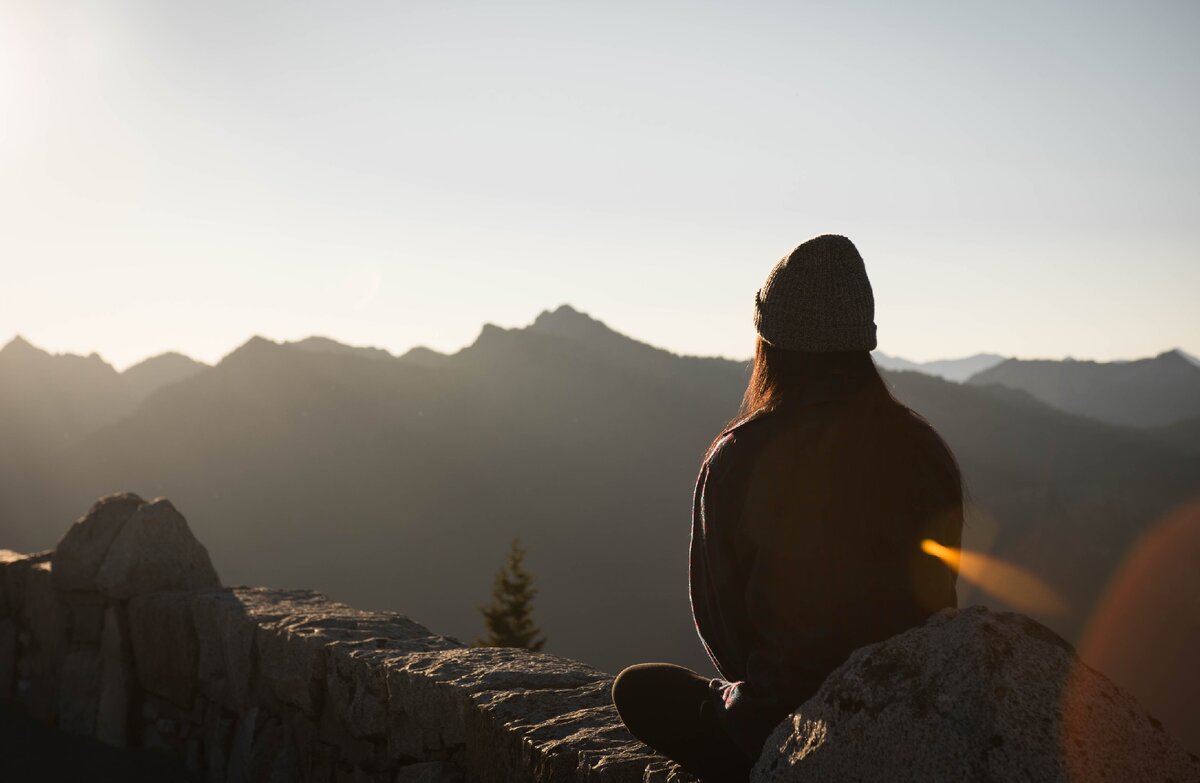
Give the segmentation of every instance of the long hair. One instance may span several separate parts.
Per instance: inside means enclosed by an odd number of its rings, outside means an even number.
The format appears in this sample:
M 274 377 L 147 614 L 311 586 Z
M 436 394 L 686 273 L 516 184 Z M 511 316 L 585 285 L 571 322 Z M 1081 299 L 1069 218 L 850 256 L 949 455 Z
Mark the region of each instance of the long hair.
M 922 454 L 921 460 L 932 456 L 932 473 L 921 479 L 931 494 L 926 500 L 942 505 L 937 514 L 949 514 L 962 525 L 968 491 L 953 452 L 928 421 L 895 398 L 867 351 L 829 352 L 794 352 L 771 345 L 758 337 L 754 363 L 738 413 L 710 444 L 705 456 L 706 463 L 728 432 L 753 416 L 777 412 L 773 427 L 785 427 L 805 417 L 788 415 L 803 410 L 804 406 L 789 407 L 789 402 L 805 397 L 811 384 L 827 384 L 837 389 L 836 402 L 827 406 L 821 417 L 822 425 L 812 430 L 813 446 L 820 459 L 810 466 L 807 502 L 818 504 L 827 501 L 840 506 L 849 514 L 846 529 L 857 529 L 865 538 L 878 539 L 882 531 L 859 529 L 859 522 L 886 518 L 910 475 L 908 455 Z M 923 534 L 957 547 L 957 535 L 933 532 L 936 527 Z
M 740 405 L 734 417 L 726 424 L 709 445 L 705 455 L 710 453 L 725 434 L 755 415 L 780 408 L 811 384 L 828 380 L 833 376 L 845 376 L 845 382 L 852 386 L 858 397 L 881 399 L 902 406 L 892 395 L 867 351 L 800 352 L 779 348 L 757 336 L 750 376 Z
M 856 449 L 894 429 L 886 424 L 900 420 L 915 421 L 934 431 L 928 421 L 896 398 L 881 375 L 868 351 L 799 352 L 776 347 L 758 335 L 750 377 L 737 413 L 711 442 L 706 452 L 706 458 L 727 433 L 753 416 L 787 407 L 790 401 L 801 396 L 809 385 L 833 382 L 843 383 L 847 404 L 838 409 L 845 437 L 836 446 L 839 451 Z M 961 474 L 950 448 L 942 441 L 946 453 L 948 478 L 962 486 Z

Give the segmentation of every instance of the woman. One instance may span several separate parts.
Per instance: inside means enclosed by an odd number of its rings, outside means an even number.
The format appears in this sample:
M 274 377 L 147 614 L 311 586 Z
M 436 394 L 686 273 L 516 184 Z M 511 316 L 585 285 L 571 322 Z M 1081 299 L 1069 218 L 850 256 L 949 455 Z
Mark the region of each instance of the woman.
M 803 243 L 774 267 L 755 299 L 756 350 L 752 375 L 738 416 L 712 441 L 701 467 L 694 496 L 689 581 L 692 610 L 699 636 L 720 677 L 710 679 L 683 667 L 662 663 L 641 664 L 624 669 L 613 684 L 613 703 L 632 734 L 705 780 L 745 780 L 772 729 L 818 689 L 824 678 L 854 650 L 916 626 L 939 609 L 956 605 L 955 571 L 921 551 L 925 538 L 956 548 L 961 542 L 962 496 L 960 473 L 947 446 L 926 421 L 893 398 L 869 355 L 876 346 L 873 293 L 857 248 L 844 236 L 824 235 Z

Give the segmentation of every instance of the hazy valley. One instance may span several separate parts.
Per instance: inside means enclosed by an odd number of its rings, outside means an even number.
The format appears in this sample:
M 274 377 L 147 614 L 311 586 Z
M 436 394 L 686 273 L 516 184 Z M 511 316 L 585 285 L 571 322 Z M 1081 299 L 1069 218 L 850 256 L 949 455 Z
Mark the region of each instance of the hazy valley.
M 704 447 L 737 407 L 749 369 L 742 361 L 677 356 L 616 333 L 565 305 L 519 330 L 486 325 L 474 343 L 451 356 L 419 348 L 401 356 L 316 338 L 285 345 L 254 337 L 211 368 L 171 354 L 119 373 L 96 357 L 52 356 L 16 339 L 0 353 L 0 546 L 22 550 L 49 548 L 70 520 L 100 495 L 120 490 L 171 497 L 209 549 L 225 583 L 315 588 L 359 607 L 401 610 L 434 629 L 468 641 L 480 632 L 479 611 L 511 537 L 522 537 L 539 587 L 536 616 L 550 639 L 546 650 L 584 660 L 611 671 L 638 660 L 670 660 L 708 670 L 688 612 L 686 572 L 692 489 Z M 1138 364 L 1136 380 L 1107 381 L 1104 371 L 1126 366 L 1062 362 L 1049 386 L 1000 360 L 960 384 L 910 370 L 886 373 L 898 397 L 929 418 L 951 444 L 963 467 L 971 506 L 965 545 L 1028 569 L 1065 597 L 1069 613 L 1038 618 L 1077 641 L 1099 595 L 1138 538 L 1177 505 L 1200 494 L 1200 432 L 1187 404 L 1200 367 L 1174 352 Z M 1094 391 L 1086 406 L 1071 397 L 1055 398 L 1068 413 L 1043 401 L 1076 368 Z M 1126 392 L 1132 382 L 1157 391 L 1142 397 L 1151 413 L 1129 413 L 1139 398 Z M 960 602 L 1003 604 L 962 584 Z M 1141 429 L 1101 420 L 1110 411 L 1113 418 L 1146 422 Z M 1163 399 L 1179 402 L 1166 423 Z

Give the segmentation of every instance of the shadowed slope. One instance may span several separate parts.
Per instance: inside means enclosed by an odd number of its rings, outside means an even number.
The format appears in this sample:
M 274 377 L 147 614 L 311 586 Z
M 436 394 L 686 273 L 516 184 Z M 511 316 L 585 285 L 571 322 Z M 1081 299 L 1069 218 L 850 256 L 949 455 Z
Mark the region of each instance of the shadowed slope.
M 186 379 L 205 369 L 207 365 L 175 352 L 169 352 L 147 359 L 124 370 L 121 375 L 127 388 L 135 400 L 140 401 L 159 389 L 163 387 Z
M 746 363 L 672 355 L 626 337 L 565 306 L 518 330 L 486 325 L 473 345 L 428 363 L 348 351 L 313 351 L 253 338 L 218 364 L 149 397 L 135 413 L 99 431 L 41 472 L 40 479 L 0 497 L 0 514 L 29 523 L 7 545 L 30 550 L 53 543 L 43 533 L 95 497 L 121 488 L 178 499 L 228 581 L 308 585 L 364 607 L 394 609 L 427 619 L 438 631 L 472 639 L 481 629 L 477 607 L 489 593 L 491 576 L 513 535 L 527 542 L 529 567 L 541 589 L 533 611 L 556 651 L 614 670 L 637 660 L 664 659 L 707 668 L 691 622 L 686 591 L 687 546 L 693 485 L 705 445 L 734 412 L 745 386 Z M 1070 637 L 1129 542 L 1170 504 L 1199 490 L 1200 463 L 1141 434 L 1063 414 L 1018 391 L 958 385 L 916 373 L 889 374 L 901 398 L 932 419 L 961 459 L 975 504 L 967 542 L 1033 570 L 1069 598 L 1071 617 L 1042 618 Z
M 904 371 L 913 371 L 935 376 L 956 382 L 962 382 L 973 375 L 995 366 L 1004 361 L 1005 357 L 994 354 L 983 353 L 957 359 L 948 359 L 925 362 L 915 362 L 899 357 L 894 357 L 875 350 L 872 355 L 879 367 L 887 370 Z
M 1012 359 L 971 377 L 967 382 L 974 385 L 998 384 L 1026 391 L 1049 405 L 1064 411 L 1116 424 L 1143 427 L 1161 426 L 1200 415 L 1200 368 L 1178 351 L 1169 351 L 1152 358 L 1125 362 L 1025 360 Z

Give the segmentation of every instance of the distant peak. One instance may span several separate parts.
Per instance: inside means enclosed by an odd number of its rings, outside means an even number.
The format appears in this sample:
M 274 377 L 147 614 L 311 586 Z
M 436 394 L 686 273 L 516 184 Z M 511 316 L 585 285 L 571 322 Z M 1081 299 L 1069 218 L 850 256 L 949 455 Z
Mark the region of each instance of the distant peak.
M 320 353 L 358 356 L 363 358 L 382 359 L 390 359 L 394 358 L 391 353 L 381 348 L 366 346 L 352 346 L 327 337 L 319 336 L 311 336 L 299 341 L 285 343 L 286 346 L 294 347 L 300 350 L 312 353 Z
M 1167 362 L 1177 364 L 1184 364 L 1190 366 L 1200 366 L 1200 360 L 1190 355 L 1181 349 L 1175 348 L 1166 351 L 1154 357 L 1154 361 Z
M 126 368 L 122 373 L 139 372 L 148 368 L 177 367 L 188 367 L 203 368 L 207 365 L 186 355 L 176 351 L 166 351 L 146 358 Z
M 53 354 L 32 344 L 20 335 L 16 335 L 0 349 L 0 358 L 8 362 L 24 363 L 63 358 L 70 360 L 78 360 L 86 362 L 95 361 L 104 364 L 95 354 L 89 357 L 84 357 L 71 354 Z
M 463 347 L 456 355 L 464 355 L 471 354 L 497 346 L 507 344 L 507 336 L 513 331 L 489 322 L 485 322 L 473 342 Z M 404 356 L 413 359 L 413 350 Z
M 446 354 L 434 350 L 426 346 L 419 345 L 413 347 L 399 357 L 403 359 L 416 358 L 429 358 L 434 357 L 447 358 Z
M 11 340 L 0 349 L 0 353 L 16 355 L 27 354 L 45 354 L 46 352 L 35 347 L 19 334 L 14 336 Z
M 1174 356 L 1186 359 L 1194 359 L 1194 357 L 1190 357 L 1187 353 L 1180 348 L 1173 348 L 1162 352 L 1159 356 Z
M 254 335 L 245 342 L 242 347 L 265 347 L 267 346 L 278 347 L 280 344 L 259 335 Z
M 291 344 L 301 347 L 350 347 L 344 344 L 327 337 L 313 335 L 298 341 L 293 341 Z
M 528 328 L 530 331 L 576 338 L 592 336 L 608 336 L 616 333 L 601 321 L 566 304 L 562 304 L 556 309 L 542 311 Z
M 541 311 L 534 321 L 533 326 L 566 323 L 600 323 L 599 321 L 565 303 L 555 309 Z
M 117 372 L 100 355 L 94 352 L 87 355 L 68 353 L 52 353 L 33 345 L 18 334 L 0 349 L 0 358 L 9 369 L 15 368 L 19 372 L 25 370 L 32 371 L 36 368 L 59 367 L 66 365 L 78 368 L 88 368 L 85 372 L 96 372 L 104 374 Z
M 196 364 L 205 364 L 183 353 L 176 351 L 167 351 L 148 358 L 147 361 L 170 361 L 175 362 L 184 361 Z
M 485 322 L 481 328 L 480 336 L 506 333 L 511 330 L 489 322 Z
M 285 346 L 258 335 L 255 335 L 221 359 L 219 364 L 224 364 L 232 360 L 239 360 L 248 356 L 258 356 L 284 348 Z
M 448 355 L 439 352 L 424 346 L 415 346 L 398 357 L 400 361 L 415 364 L 429 366 L 440 364 L 448 359 Z

